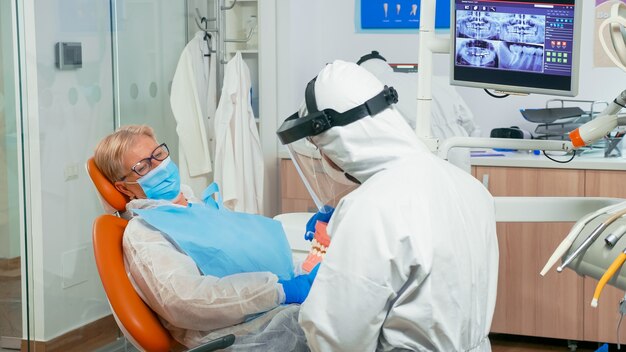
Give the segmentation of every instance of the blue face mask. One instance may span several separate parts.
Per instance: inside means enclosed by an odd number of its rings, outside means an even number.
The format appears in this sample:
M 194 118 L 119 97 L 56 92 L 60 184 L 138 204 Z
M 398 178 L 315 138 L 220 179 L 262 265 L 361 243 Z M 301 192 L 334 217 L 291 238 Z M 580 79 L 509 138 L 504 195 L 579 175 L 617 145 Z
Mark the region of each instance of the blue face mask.
M 145 175 L 137 180 L 137 182 L 142 188 L 148 199 L 155 199 L 172 200 L 178 196 L 180 192 L 180 178 L 179 171 L 175 163 L 171 161 L 170 157 L 167 158 Z

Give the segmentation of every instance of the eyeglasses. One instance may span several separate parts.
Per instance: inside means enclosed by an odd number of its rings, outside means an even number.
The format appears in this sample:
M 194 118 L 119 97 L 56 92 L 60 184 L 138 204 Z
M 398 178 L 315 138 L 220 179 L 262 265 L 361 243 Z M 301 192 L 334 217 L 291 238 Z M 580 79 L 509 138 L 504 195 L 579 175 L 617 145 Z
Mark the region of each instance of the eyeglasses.
M 162 161 L 166 159 L 169 155 L 169 150 L 165 142 L 156 147 L 153 151 L 150 157 L 141 160 L 131 167 L 131 171 L 135 173 L 141 177 L 146 175 L 152 168 L 152 160 Z M 132 173 L 127 173 L 129 174 L 124 175 L 120 180 L 123 181 Z

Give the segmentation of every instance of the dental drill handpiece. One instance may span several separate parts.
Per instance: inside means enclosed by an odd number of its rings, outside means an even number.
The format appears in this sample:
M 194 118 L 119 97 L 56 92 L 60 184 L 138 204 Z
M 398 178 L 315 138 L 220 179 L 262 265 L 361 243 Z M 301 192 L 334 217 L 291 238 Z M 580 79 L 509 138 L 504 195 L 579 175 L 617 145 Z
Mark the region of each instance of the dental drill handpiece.
M 610 247 L 614 247 L 621 238 L 626 232 L 626 225 L 622 225 L 614 231 L 605 238 L 605 244 Z
M 599 224 L 592 232 L 575 251 L 568 256 L 557 269 L 557 272 L 561 273 L 560 272 L 583 252 L 587 250 L 591 245 L 609 225 L 622 216 L 626 215 L 626 210 L 623 210 L 616 213 L 611 216 L 606 220 Z
M 592 244 L 607 226 L 609 226 L 604 223 L 599 224 L 594 230 L 576 250 L 565 259 L 559 267 L 557 267 L 557 272 L 562 272 L 565 267 L 569 264 Z

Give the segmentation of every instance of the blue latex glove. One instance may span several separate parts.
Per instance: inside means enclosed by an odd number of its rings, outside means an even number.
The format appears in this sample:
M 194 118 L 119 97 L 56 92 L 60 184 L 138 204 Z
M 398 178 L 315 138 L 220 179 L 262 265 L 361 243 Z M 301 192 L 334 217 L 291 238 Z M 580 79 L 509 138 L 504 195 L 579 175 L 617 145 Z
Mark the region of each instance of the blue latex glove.
M 335 209 L 329 205 L 325 205 L 322 209 L 312 216 L 308 221 L 306 225 L 306 231 L 304 236 L 305 240 L 312 241 L 314 237 L 316 223 L 318 220 L 324 222 L 328 223 Z
M 605 343 L 605 344 L 600 347 L 600 348 L 595 351 L 597 352 L 608 352 L 609 350 L 608 344 Z
M 301 304 L 307 297 L 318 271 L 320 264 L 317 264 L 314 268 L 309 274 L 301 275 L 289 280 L 280 280 L 278 281 L 283 287 L 284 292 L 286 297 L 285 304 L 290 304 L 292 303 Z

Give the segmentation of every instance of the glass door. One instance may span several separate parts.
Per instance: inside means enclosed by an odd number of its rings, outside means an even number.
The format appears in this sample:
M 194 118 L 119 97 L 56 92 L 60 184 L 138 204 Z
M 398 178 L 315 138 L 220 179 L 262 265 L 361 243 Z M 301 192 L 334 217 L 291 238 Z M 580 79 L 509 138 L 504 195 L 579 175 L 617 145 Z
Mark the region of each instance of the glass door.
M 21 153 L 21 135 L 18 121 L 21 121 L 21 99 L 19 91 L 19 78 L 16 21 L 16 0 L 0 0 L 0 351 L 20 350 L 22 338 L 27 334 L 23 331 L 22 300 L 22 272 L 26 272 L 22 267 L 21 245 L 20 243 L 22 218 L 20 193 L 23 186 L 20 157 Z
M 186 29 L 187 23 L 186 0 L 172 1 L 150 0 L 112 0 L 114 73 L 114 83 L 117 125 L 138 124 L 147 124 L 154 128 L 159 140 L 167 143 L 173 159 L 177 160 L 178 152 L 178 138 L 176 132 L 176 123 L 170 107 L 170 93 L 172 81 L 179 57 L 186 43 Z

